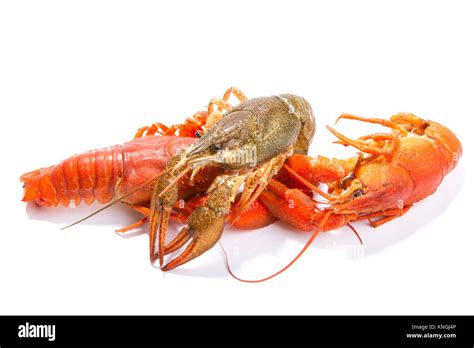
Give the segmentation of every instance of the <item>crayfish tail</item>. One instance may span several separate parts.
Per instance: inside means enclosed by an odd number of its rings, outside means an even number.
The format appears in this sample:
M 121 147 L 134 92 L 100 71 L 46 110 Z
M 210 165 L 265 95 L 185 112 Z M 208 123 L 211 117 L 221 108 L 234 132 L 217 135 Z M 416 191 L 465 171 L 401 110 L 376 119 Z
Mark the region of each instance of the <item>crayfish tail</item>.
M 75 207 L 83 201 L 87 204 L 91 204 L 96 199 L 101 203 L 107 203 L 113 198 L 115 191 L 115 184 L 122 175 L 122 151 L 120 146 L 96 150 L 73 156 L 55 165 L 23 174 L 19 180 L 24 183 L 24 196 L 22 201 L 33 201 L 39 206 L 51 206 L 56 207 L 60 204 L 66 207 Z
M 34 201 L 39 206 L 57 206 L 58 202 L 56 193 L 55 192 L 50 173 L 53 168 L 53 167 L 42 168 L 25 174 L 20 177 L 20 179 L 24 184 L 24 196 L 22 201 Z
M 23 188 L 24 186 L 24 195 L 22 201 L 26 202 L 36 200 L 38 205 L 42 205 L 40 200 L 41 196 L 41 192 L 39 188 L 39 179 L 42 169 L 38 169 L 24 174 L 20 177 L 20 181 L 24 183 Z

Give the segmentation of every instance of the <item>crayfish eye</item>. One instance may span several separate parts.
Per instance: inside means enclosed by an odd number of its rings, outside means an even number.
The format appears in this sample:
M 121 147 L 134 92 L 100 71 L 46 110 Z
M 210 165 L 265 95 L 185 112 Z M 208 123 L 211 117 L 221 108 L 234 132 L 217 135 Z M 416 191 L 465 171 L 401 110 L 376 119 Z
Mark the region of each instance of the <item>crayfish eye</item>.
M 222 145 L 220 144 L 215 144 L 213 145 L 212 146 L 212 150 L 216 152 L 222 150 Z
M 363 195 L 364 194 L 363 190 L 359 188 L 360 189 L 356 189 L 353 193 L 352 196 L 353 198 L 357 198 Z
M 200 132 L 199 130 L 195 132 L 196 139 L 197 138 L 201 138 L 202 136 L 201 130 Z

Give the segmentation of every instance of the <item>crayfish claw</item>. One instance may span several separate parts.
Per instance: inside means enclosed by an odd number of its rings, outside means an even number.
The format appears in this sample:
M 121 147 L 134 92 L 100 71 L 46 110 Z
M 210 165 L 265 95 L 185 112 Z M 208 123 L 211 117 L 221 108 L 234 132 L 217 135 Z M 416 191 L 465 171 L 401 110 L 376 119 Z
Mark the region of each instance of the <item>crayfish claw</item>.
M 189 222 L 189 227 L 183 228 L 176 238 L 168 246 L 166 252 L 171 252 L 181 247 L 190 239 L 193 239 L 191 241 L 184 251 L 178 256 L 162 267 L 162 271 L 168 271 L 186 263 L 199 256 L 214 246 L 220 238 L 223 232 L 225 221 L 225 216 L 219 216 L 209 208 L 200 206 L 190 215 Z
M 158 258 L 160 266 L 162 266 L 164 258 L 164 249 L 163 247 L 168 223 L 171 212 L 171 209 L 167 207 L 160 207 L 159 210 L 152 210 L 150 217 L 150 240 L 149 244 L 150 248 L 150 261 L 153 265 Z M 159 240 L 158 247 L 158 253 L 156 252 L 157 238 L 157 231 Z
M 187 227 L 183 227 L 179 234 L 167 245 L 164 248 L 164 255 L 166 255 L 175 251 L 179 249 L 187 243 L 191 237 L 191 235 L 189 232 L 189 228 Z
M 150 204 L 150 224 L 149 245 L 150 261 L 153 265 L 158 258 L 159 260 L 160 268 L 163 264 L 164 258 L 164 246 L 166 238 L 166 232 L 172 210 L 178 199 L 178 188 L 176 183 L 181 174 L 176 177 L 171 173 L 167 173 L 158 179 L 155 185 Z M 180 158 L 179 156 L 175 156 L 168 164 L 168 168 L 173 169 Z M 157 244 L 157 233 L 158 235 L 158 253 L 156 252 Z
M 188 219 L 188 227 L 183 228 L 176 238 L 170 244 L 164 248 L 166 254 L 178 249 L 191 239 L 191 241 L 183 252 L 163 267 L 162 270 L 167 271 L 177 267 L 199 256 L 214 246 L 219 240 L 223 232 L 226 218 L 230 211 L 231 205 L 235 198 L 238 189 L 245 179 L 245 175 L 227 176 L 217 177 L 213 185 L 214 189 L 209 195 L 205 206 L 200 206 L 191 213 Z

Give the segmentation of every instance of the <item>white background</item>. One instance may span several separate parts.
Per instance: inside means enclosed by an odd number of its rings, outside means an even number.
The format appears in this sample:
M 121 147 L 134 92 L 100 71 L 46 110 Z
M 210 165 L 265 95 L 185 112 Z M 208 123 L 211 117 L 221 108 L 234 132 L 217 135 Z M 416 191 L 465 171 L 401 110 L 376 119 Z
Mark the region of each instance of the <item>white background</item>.
M 472 171 L 474 68 L 472 1 L 270 1 L 126 1 L 1 1 L 0 6 L 0 89 L 1 143 L 0 314 L 401 314 L 474 314 L 473 284 Z M 22 190 L 18 177 L 24 172 L 55 163 L 74 153 L 128 141 L 138 127 L 160 121 L 171 125 L 205 106 L 211 97 L 220 96 L 231 84 L 239 87 L 250 97 L 290 92 L 304 96 L 313 104 L 319 128 L 310 153 L 343 156 L 356 152 L 352 148 L 341 152 L 324 126 L 332 123 L 342 111 L 373 117 L 386 117 L 403 110 L 443 123 L 455 131 L 464 145 L 464 156 L 455 171 L 447 176 L 435 194 L 416 205 L 407 215 L 375 230 L 363 222 L 355 224 L 365 242 L 364 257 L 357 257 L 357 240 L 347 227 L 318 237 L 306 254 L 287 272 L 273 280 L 258 285 L 238 283 L 227 274 L 218 246 L 198 259 L 166 275 L 149 265 L 147 234 L 123 239 L 112 231 L 135 220 L 139 215 L 118 206 L 66 232 L 58 229 L 94 210 L 98 205 L 73 209 L 42 209 L 20 202 Z M 242 232 L 227 228 L 223 240 L 236 273 L 245 278 L 265 277 L 285 264 L 300 250 L 309 236 L 278 223 L 263 230 Z M 336 127 L 347 135 L 356 136 L 374 131 L 346 120 Z

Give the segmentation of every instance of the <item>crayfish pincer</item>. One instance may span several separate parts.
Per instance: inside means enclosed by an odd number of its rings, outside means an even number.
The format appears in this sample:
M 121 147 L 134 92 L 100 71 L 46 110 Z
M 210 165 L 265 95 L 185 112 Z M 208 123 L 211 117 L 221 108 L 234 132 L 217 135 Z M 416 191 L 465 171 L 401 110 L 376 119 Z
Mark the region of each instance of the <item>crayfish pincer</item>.
M 315 122 L 311 107 L 304 98 L 289 94 L 246 100 L 245 96 L 235 88 L 230 88 L 223 99 L 213 99 L 209 108 L 207 122 L 199 139 L 191 145 L 180 152 L 168 161 L 164 172 L 158 179 L 154 188 L 150 204 L 150 258 L 153 263 L 158 259 L 163 271 L 167 271 L 179 266 L 199 256 L 214 246 L 221 237 L 226 219 L 240 188 L 244 185 L 243 191 L 233 213 L 234 218 L 252 205 L 262 192 L 274 175 L 278 173 L 288 157 L 295 153 L 306 154 L 315 130 Z M 178 183 L 182 180 L 193 180 L 199 172 L 208 167 L 219 167 L 223 172 L 216 177 L 206 191 L 207 199 L 205 203 L 195 208 L 188 217 L 187 224 L 169 244 L 165 245 L 167 225 L 173 209 L 181 198 Z M 164 256 L 182 247 L 189 242 L 186 249 L 178 256 L 163 266 Z M 242 102 L 233 108 L 226 101 L 230 93 L 234 93 Z M 192 173 L 190 177 L 185 174 Z

